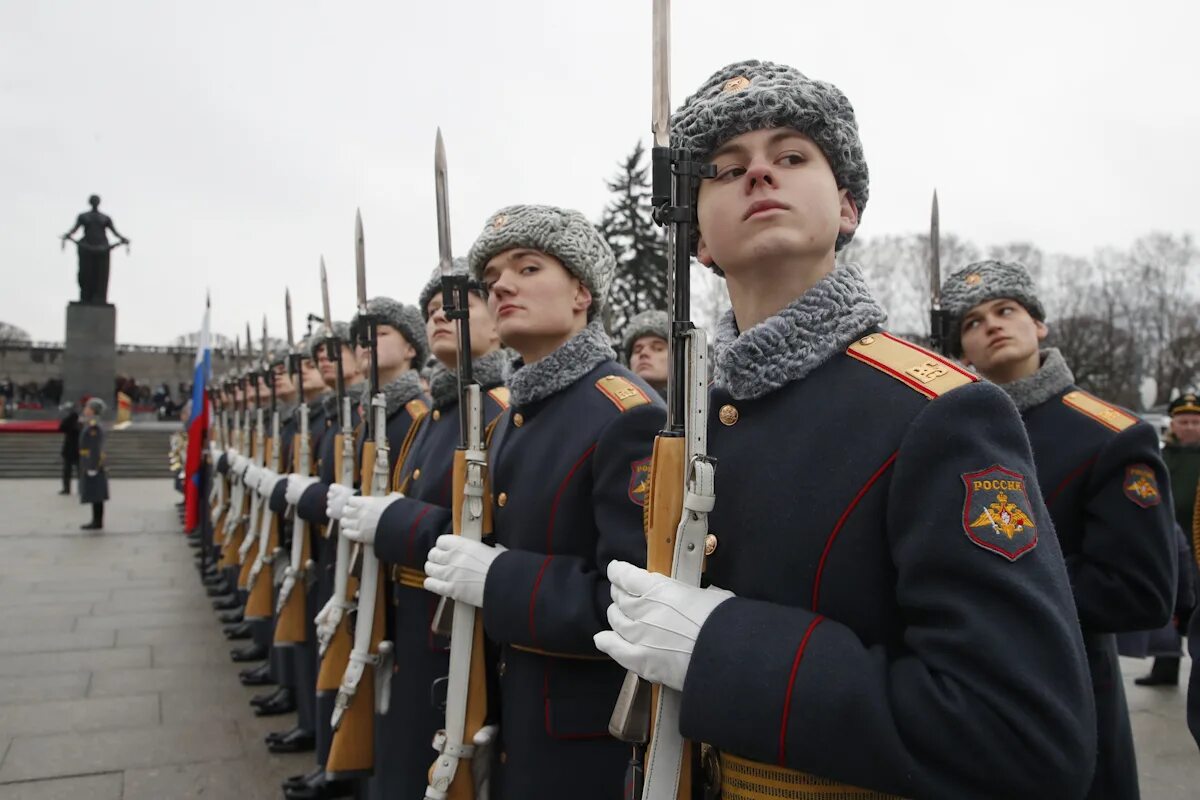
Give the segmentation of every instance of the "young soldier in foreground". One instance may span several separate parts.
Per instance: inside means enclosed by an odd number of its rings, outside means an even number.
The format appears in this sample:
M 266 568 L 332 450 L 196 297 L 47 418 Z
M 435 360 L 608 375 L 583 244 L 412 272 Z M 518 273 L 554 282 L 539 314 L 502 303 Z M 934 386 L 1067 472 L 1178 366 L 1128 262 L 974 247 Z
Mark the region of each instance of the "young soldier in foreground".
M 705 576 L 714 588 L 696 588 L 621 562 L 610 565 L 612 631 L 596 635 L 597 646 L 644 677 L 682 692 L 681 733 L 708 745 L 713 791 L 726 798 L 872 796 L 879 793 L 923 798 L 1080 797 L 1089 786 L 1095 755 L 1095 720 L 1083 651 L 1065 567 L 1037 486 L 1029 445 L 1016 410 L 1001 390 L 921 349 L 878 331 L 884 317 L 856 266 L 835 263 L 835 251 L 852 238 L 867 199 L 868 175 L 851 105 L 837 88 L 780 65 L 750 60 L 722 69 L 686 102 L 673 121 L 672 144 L 716 165 L 716 177 L 702 181 L 698 197 L 698 259 L 724 272 L 733 306 L 717 331 L 708 451 L 718 462 Z M 996 523 L 982 529 L 971 524 L 991 513 Z
M 376 778 L 383 784 L 385 797 L 423 798 L 434 753 L 430 745 L 443 725 L 444 715 L 434 700 L 434 683 L 449 673 L 449 639 L 430 632 L 439 597 L 423 589 L 424 563 L 441 527 L 431 534 L 431 527 L 416 524 L 429 511 L 448 525 L 451 513 L 453 461 L 459 441 L 459 389 L 457 379 L 458 342 L 454 323 L 443 314 L 442 276 L 438 270 L 421 292 L 420 301 L 432 352 L 438 361 L 431 375 L 432 411 L 417 422 L 420 427 L 405 462 L 397 469 L 392 493 L 383 497 L 354 497 L 347 503 L 342 530 L 349 539 L 373 545 L 378 557 L 391 565 L 394 588 L 395 621 L 392 635 L 400 668 L 393 683 L 391 708 L 383 721 L 384 734 L 377 746 L 385 757 L 376 763 Z M 500 346 L 495 324 L 481 288 L 476 287 L 470 296 L 470 321 L 474 375 L 483 390 L 484 422 L 488 425 L 507 409 L 508 391 L 503 387 L 508 355 Z M 455 260 L 455 272 L 466 273 L 466 259 Z
M 665 311 L 649 310 L 637 314 L 628 321 L 623 334 L 623 354 L 631 370 L 648 383 L 661 395 L 665 396 L 668 372 L 668 352 L 669 320 Z
M 942 305 L 950 319 L 949 352 L 1009 393 L 1023 417 L 1034 453 L 1038 479 L 1066 561 L 1091 673 L 1098 728 L 1097 766 L 1089 798 L 1137 798 L 1139 794 L 1135 752 L 1114 633 L 1159 627 L 1168 621 L 1174 607 L 1176 575 L 1176 536 L 1168 477 L 1153 428 L 1132 413 L 1099 400 L 1075 386 L 1072 373 L 1057 348 L 1038 349 L 1048 332 L 1042 307 L 1026 269 L 1019 264 L 987 261 L 972 263 L 948 278 L 942 289 Z M 973 519 L 972 525 L 986 529 L 992 522 Z
M 493 214 L 468 254 L 472 276 L 483 281 L 502 341 L 521 355 L 508 382 L 512 405 L 496 428 L 489 450 L 495 548 L 448 534 L 439 536 L 424 565 L 426 589 L 481 609 L 485 631 L 500 647 L 495 667 L 500 726 L 491 782 L 492 797 L 531 799 L 611 800 L 620 796 L 629 747 L 608 735 L 607 722 L 623 681 L 623 670 L 596 650 L 591 637 L 604 627 L 610 591 L 604 570 L 613 559 L 644 563 L 645 547 L 642 518 L 653 438 L 664 422 L 663 404 L 651 388 L 618 363 L 599 319 L 615 267 L 613 252 L 581 213 L 546 206 L 511 206 Z M 421 519 L 418 535 L 430 538 L 450 530 L 449 510 L 437 509 Z

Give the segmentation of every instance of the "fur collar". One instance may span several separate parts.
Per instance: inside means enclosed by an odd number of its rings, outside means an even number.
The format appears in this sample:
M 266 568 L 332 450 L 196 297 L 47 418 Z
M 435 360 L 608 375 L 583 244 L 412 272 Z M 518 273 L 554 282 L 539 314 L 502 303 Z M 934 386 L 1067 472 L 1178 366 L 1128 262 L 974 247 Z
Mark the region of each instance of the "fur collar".
M 389 419 L 401 408 L 410 401 L 421 396 L 422 392 L 418 371 L 409 369 L 392 381 L 380 387 L 386 398 L 386 414 Z
M 1023 413 L 1045 402 L 1074 384 L 1073 375 L 1056 347 L 1041 350 L 1041 364 L 1038 370 L 1032 375 L 1000 386 L 1013 400 L 1019 411 Z
M 615 360 L 616 354 L 599 320 L 593 320 L 585 328 L 543 359 L 527 365 L 520 358 L 513 362 L 514 371 L 508 381 L 513 405 L 522 406 L 542 400 L 570 386 L 604 361 Z
M 731 309 L 719 323 L 715 344 L 715 380 L 739 400 L 759 398 L 806 376 L 837 353 L 841 352 L 864 333 L 882 323 L 887 316 L 873 298 L 857 265 L 841 264 L 801 296 L 779 312 L 744 332 L 740 332 Z
M 473 369 L 475 379 L 485 391 L 503 384 L 508 372 L 511 354 L 503 349 L 498 349 L 473 360 Z M 450 370 L 439 361 L 434 365 L 429 379 L 431 396 L 434 408 L 441 409 L 458 402 L 458 387 L 457 372 Z

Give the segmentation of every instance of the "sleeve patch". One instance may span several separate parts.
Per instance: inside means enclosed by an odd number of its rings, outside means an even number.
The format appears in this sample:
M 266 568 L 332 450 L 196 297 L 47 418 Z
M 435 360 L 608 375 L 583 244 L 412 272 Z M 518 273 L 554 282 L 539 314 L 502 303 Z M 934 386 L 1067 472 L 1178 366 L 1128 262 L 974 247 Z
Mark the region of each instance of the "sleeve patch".
M 1087 393 L 1077 389 L 1063 396 L 1062 402 L 1066 405 L 1087 416 L 1114 431 L 1121 432 L 1137 423 L 1138 419 L 1132 415 Z
M 615 375 L 608 375 L 598 380 L 595 384 L 599 391 L 611 400 L 622 413 L 639 406 L 649 404 L 651 401 L 644 391 L 626 378 Z
M 996 465 L 984 470 L 962 474 L 965 490 L 963 524 L 966 535 L 976 545 L 1014 562 L 1037 545 L 1037 530 L 1033 520 L 1024 477 L 1018 473 Z
M 650 481 L 651 456 L 631 462 L 631 473 L 628 490 L 629 499 L 640 507 L 645 507 L 649 491 Z
M 1158 505 L 1161 501 L 1161 496 L 1154 471 L 1148 465 L 1139 463 L 1126 466 L 1123 490 L 1126 497 L 1141 508 L 1148 508 Z

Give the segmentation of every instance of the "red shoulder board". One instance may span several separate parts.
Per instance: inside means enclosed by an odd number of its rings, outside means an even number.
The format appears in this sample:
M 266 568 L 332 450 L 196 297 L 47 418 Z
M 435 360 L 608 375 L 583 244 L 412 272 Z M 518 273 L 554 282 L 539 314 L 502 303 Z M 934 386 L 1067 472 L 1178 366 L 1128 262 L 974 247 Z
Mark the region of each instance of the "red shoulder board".
M 874 333 L 863 337 L 849 346 L 847 354 L 859 361 L 869 365 L 893 377 L 918 392 L 932 399 L 961 386 L 978 381 L 978 377 L 957 364 L 921 347 L 886 333 Z

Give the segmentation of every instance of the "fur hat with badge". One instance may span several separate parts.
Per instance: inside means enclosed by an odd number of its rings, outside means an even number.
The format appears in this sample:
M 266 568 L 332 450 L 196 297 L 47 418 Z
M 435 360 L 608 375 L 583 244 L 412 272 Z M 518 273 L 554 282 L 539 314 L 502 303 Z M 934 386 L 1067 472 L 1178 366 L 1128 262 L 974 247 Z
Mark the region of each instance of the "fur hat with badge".
M 529 205 L 513 205 L 501 209 L 491 216 L 469 251 L 468 262 L 472 277 L 479 281 L 489 260 L 501 253 L 516 248 L 526 248 L 544 253 L 555 258 L 590 291 L 593 301 L 588 311 L 588 321 L 594 319 L 603 308 L 616 267 L 615 257 L 609 245 L 587 218 L 578 211 L 549 206 Z
M 834 84 L 811 79 L 792 67 L 758 60 L 748 60 L 729 65 L 714 73 L 697 92 L 688 98 L 672 117 L 671 146 L 687 148 L 696 158 L 707 159 L 726 142 L 747 132 L 777 128 L 791 128 L 810 138 L 821 150 L 828 161 L 839 188 L 846 189 L 855 202 L 860 220 L 867 203 L 869 191 L 869 174 L 853 108 L 844 94 Z M 839 233 L 835 247 L 840 251 L 853 237 L 853 233 Z
M 429 316 L 428 309 L 429 301 L 442 292 L 442 280 L 443 276 L 440 267 L 434 268 L 430 279 L 420 293 L 418 307 L 424 320 L 428 322 Z M 467 257 L 455 257 L 452 262 L 451 275 L 465 275 L 469 273 Z M 469 284 L 469 290 L 486 300 L 486 294 L 476 280 Z
M 667 312 L 658 310 L 647 310 L 634 315 L 625 326 L 622 341 L 622 350 L 627 362 L 631 355 L 632 349 L 637 340 L 646 336 L 655 336 L 664 340 L 669 340 L 669 321 Z
M 377 296 L 367 301 L 367 313 L 374 317 L 378 324 L 386 324 L 400 332 L 416 352 L 413 362 L 413 369 L 419 369 L 429 357 L 429 346 L 422 316 L 417 309 L 385 296 Z M 356 313 L 350 324 L 350 328 L 358 334 L 360 316 Z
M 336 321 L 332 325 L 332 336 L 338 340 L 342 346 L 354 347 L 354 343 L 350 338 L 350 327 L 348 323 Z M 309 341 L 308 356 L 316 361 L 318 353 L 322 351 L 327 340 L 323 325 L 321 330 L 313 335 Z
M 1002 298 L 1014 300 L 1022 305 L 1035 320 L 1045 321 L 1045 311 L 1037 296 L 1033 281 L 1028 271 L 1021 263 L 985 260 L 972 263 L 954 273 L 943 283 L 941 301 L 943 309 L 950 319 L 950 333 L 947 345 L 950 353 L 955 357 L 962 356 L 961 327 L 963 317 L 973 308 L 981 303 Z

